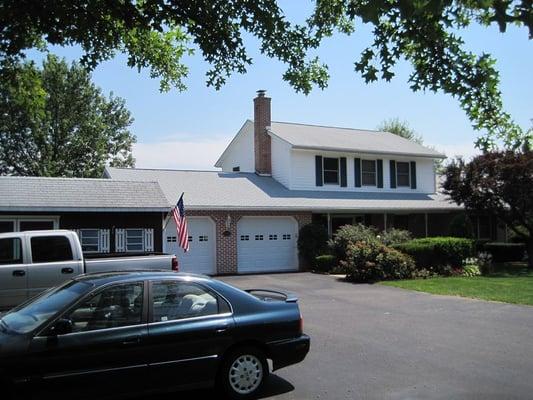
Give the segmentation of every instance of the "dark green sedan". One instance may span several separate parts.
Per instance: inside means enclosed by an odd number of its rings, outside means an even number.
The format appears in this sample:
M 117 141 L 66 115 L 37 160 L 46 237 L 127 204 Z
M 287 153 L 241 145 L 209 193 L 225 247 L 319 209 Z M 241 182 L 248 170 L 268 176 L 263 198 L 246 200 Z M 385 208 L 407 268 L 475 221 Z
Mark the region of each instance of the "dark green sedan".
M 48 394 L 98 398 L 113 395 L 197 388 L 216 384 L 222 393 L 233 399 L 247 399 L 255 396 L 268 376 L 270 358 L 274 370 L 302 361 L 310 349 L 310 338 L 304 334 L 301 314 L 295 297 L 284 293 L 266 290 L 243 291 L 220 281 L 205 276 L 167 272 L 108 273 L 81 276 L 46 292 L 5 314 L 0 321 L 0 362 L 1 396 L 21 399 L 38 393 L 40 398 Z

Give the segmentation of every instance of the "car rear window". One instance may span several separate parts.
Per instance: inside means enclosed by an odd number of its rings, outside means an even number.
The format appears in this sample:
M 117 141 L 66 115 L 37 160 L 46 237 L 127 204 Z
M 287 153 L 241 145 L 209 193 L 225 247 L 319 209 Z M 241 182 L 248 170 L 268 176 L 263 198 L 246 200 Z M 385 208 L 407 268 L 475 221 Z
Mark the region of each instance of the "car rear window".
M 0 265 L 13 264 L 18 264 L 22 263 L 22 251 L 21 242 L 20 238 L 6 238 L 4 239 L 0 239 Z

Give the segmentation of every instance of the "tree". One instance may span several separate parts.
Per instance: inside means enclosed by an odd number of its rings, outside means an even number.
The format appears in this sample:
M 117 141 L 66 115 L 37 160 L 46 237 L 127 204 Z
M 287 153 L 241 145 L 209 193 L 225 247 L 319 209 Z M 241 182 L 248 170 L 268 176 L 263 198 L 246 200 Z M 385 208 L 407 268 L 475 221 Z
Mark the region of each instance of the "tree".
M 326 87 L 328 78 L 327 66 L 313 55 L 323 40 L 336 32 L 352 35 L 359 21 L 373 26 L 374 39 L 372 45 L 364 50 L 355 63 L 355 68 L 366 82 L 393 78 L 395 65 L 401 58 L 409 61 L 413 67 L 409 82 L 413 91 L 424 90 L 441 91 L 457 98 L 476 129 L 485 129 L 490 134 L 477 140 L 480 147 L 489 148 L 497 138 L 503 140 L 508 147 L 517 148 L 523 143 L 525 134 L 503 109 L 498 74 L 494 67 L 495 60 L 486 53 L 478 56 L 464 49 L 460 32 L 472 24 L 497 25 L 502 33 L 511 24 L 525 27 L 533 38 L 533 9 L 531 0 L 498 0 L 476 1 L 455 0 L 389 1 L 317 0 L 313 14 L 302 24 L 290 24 L 275 0 L 190 0 L 185 2 L 176 0 L 146 0 L 126 1 L 116 0 L 68 1 L 3 0 L 0 4 L 0 62 L 5 65 L 20 57 L 30 48 L 45 48 L 47 44 L 60 45 L 80 44 L 85 53 L 81 63 L 90 68 L 120 52 L 126 53 L 130 67 L 149 68 L 152 76 L 161 77 L 161 89 L 166 90 L 173 86 L 184 90 L 183 79 L 189 71 L 182 59 L 196 47 L 211 67 L 207 74 L 207 84 L 219 88 L 233 72 L 244 73 L 251 62 L 242 36 L 247 33 L 258 39 L 261 52 L 288 65 L 284 77 L 297 91 L 309 93 L 313 86 Z
M 423 145 L 423 138 L 411 127 L 407 121 L 402 121 L 398 118 L 391 118 L 391 119 L 383 121 L 377 128 L 379 131 L 392 133 L 412 141 L 419 144 Z M 440 174 L 444 172 L 442 159 L 435 159 L 434 161 L 435 171 Z M 427 147 L 429 147 L 433 149 L 432 145 Z
M 90 74 L 78 64 L 74 63 L 69 67 L 65 61 L 53 56 L 48 56 L 39 70 L 33 62 L 13 64 L 4 74 L 0 75 L 0 174 L 34 176 L 100 177 L 107 162 L 116 166 L 131 166 L 135 163 L 130 151 L 135 138 L 127 129 L 133 121 L 123 99 L 110 95 L 109 99 L 102 94 L 100 89 L 91 82 Z
M 525 240 L 529 259 L 529 266 L 533 269 L 533 152 L 526 148 L 520 151 L 501 151 L 487 152 L 476 157 L 471 161 L 467 163 L 460 159 L 455 160 L 446 168 L 446 180 L 443 186 L 445 192 L 458 204 L 464 204 L 467 211 L 488 213 L 495 216 L 506 224 L 518 236 Z
M 415 130 L 405 121 L 402 121 L 398 118 L 393 118 L 383 121 L 376 129 L 383 132 L 389 132 L 407 139 L 419 144 L 423 144 L 423 140 L 421 136 L 417 134 Z

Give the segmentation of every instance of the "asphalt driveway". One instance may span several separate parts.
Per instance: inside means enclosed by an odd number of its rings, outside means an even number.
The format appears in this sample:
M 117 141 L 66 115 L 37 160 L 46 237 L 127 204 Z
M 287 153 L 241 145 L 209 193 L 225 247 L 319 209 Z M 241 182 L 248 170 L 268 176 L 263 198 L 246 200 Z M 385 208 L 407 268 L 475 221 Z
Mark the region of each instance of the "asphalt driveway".
M 533 307 L 512 305 L 432 295 L 377 285 L 355 285 L 337 280 L 333 277 L 306 273 L 290 274 L 224 277 L 223 280 L 242 288 L 271 288 L 291 291 L 298 295 L 305 322 L 304 329 L 312 338 L 311 351 L 304 362 L 275 372 L 268 383 L 263 398 L 276 399 L 473 399 L 533 399 Z M 204 396 L 217 399 L 216 392 L 189 392 L 185 396 Z

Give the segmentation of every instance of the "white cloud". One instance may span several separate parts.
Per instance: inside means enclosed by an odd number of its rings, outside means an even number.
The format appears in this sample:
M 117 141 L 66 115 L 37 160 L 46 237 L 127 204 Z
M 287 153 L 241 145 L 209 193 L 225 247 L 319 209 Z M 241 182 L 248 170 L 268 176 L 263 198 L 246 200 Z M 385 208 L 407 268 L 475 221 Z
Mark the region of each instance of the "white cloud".
M 438 151 L 443 153 L 449 158 L 453 158 L 457 156 L 460 156 L 467 160 L 471 158 L 476 155 L 480 154 L 479 150 L 475 148 L 473 142 L 464 142 L 462 143 L 450 144 L 446 144 L 428 143 L 428 145 L 432 146 Z
M 226 138 L 211 139 L 194 141 L 189 139 L 187 140 L 171 140 L 153 143 L 136 143 L 133 147 L 133 155 L 136 159 L 136 167 L 141 168 L 157 168 L 180 169 L 207 170 L 213 170 L 215 163 L 230 141 L 227 137 Z

